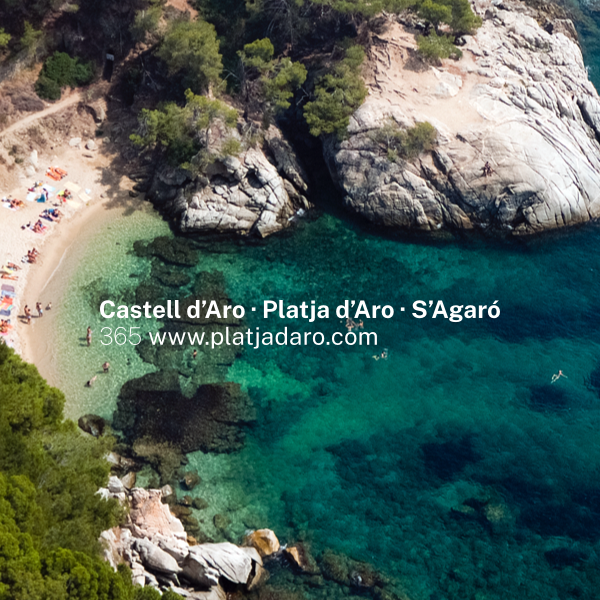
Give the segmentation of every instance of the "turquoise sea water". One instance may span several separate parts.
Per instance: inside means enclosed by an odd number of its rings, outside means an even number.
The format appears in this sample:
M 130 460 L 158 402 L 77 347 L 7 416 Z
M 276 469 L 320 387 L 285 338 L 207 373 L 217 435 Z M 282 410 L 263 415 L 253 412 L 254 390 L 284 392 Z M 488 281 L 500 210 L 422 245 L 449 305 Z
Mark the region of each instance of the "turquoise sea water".
M 500 304 L 500 318 L 452 323 L 440 318 L 417 320 L 404 313 L 365 325 L 379 336 L 377 352 L 388 347 L 388 360 L 373 360 L 373 348 L 312 346 L 247 349 L 229 370 L 228 379 L 243 384 L 258 408 L 258 423 L 248 431 L 244 450 L 227 455 L 190 454 L 203 480 L 193 493 L 209 501 L 209 509 L 198 513 L 205 534 L 222 539 L 211 523 L 214 514 L 226 515 L 231 522 L 224 535 L 237 542 L 247 528 L 269 526 L 284 540 L 307 540 L 317 556 L 325 547 L 373 563 L 393 578 L 395 588 L 410 598 L 593 598 L 598 588 L 598 542 L 600 538 L 600 443 L 600 402 L 593 375 L 599 363 L 600 256 L 593 250 L 600 245 L 600 230 L 596 225 L 534 240 L 493 243 L 480 241 L 404 242 L 373 236 L 334 216 L 327 215 L 287 233 L 250 246 L 237 243 L 201 244 L 197 271 L 222 271 L 233 300 L 249 308 L 271 298 L 294 303 L 313 300 L 334 307 L 347 297 L 407 308 L 415 299 L 442 300 L 447 304 Z M 67 389 L 72 416 L 91 411 L 110 417 L 121 382 L 150 370 L 130 346 L 85 349 L 71 342 L 90 323 L 96 332 L 105 324 L 97 313 L 98 297 L 119 298 L 132 305 L 134 288 L 149 270 L 148 261 L 131 255 L 133 239 L 107 242 L 114 230 L 98 234 L 106 248 L 100 259 L 94 243 L 67 292 L 66 309 L 58 315 L 57 344 L 62 350 L 68 379 L 78 384 Z M 108 358 L 115 370 L 89 391 L 82 387 L 91 370 Z M 318 327 L 325 334 L 345 330 L 335 316 Z M 265 327 L 261 314 L 249 312 L 247 325 Z M 298 321 L 287 324 L 300 331 L 315 331 L 315 325 Z M 348 589 L 337 588 L 325 597 L 348 596 Z M 567 377 L 551 384 L 551 378 L 560 368 Z M 305 593 L 321 596 L 319 588 Z M 182 350 L 182 364 L 190 359 Z
M 247 528 L 272 527 L 283 542 L 306 541 L 317 558 L 326 548 L 372 564 L 391 579 L 385 593 L 412 600 L 597 598 L 600 587 L 600 317 L 600 228 L 596 224 L 534 239 L 495 242 L 475 239 L 436 241 L 389 239 L 371 234 L 337 214 L 326 214 L 283 234 L 255 243 L 188 241 L 198 253 L 198 266 L 185 270 L 194 280 L 209 270 L 223 273 L 230 298 L 248 308 L 270 298 L 292 304 L 313 300 L 333 308 L 347 298 L 396 307 L 394 318 L 365 321 L 365 329 L 378 334 L 378 347 L 320 346 L 247 348 L 227 372 L 227 379 L 241 384 L 257 406 L 258 416 L 241 451 L 221 456 L 196 452 L 188 457 L 203 479 L 193 494 L 207 500 L 210 508 L 196 512 L 202 531 L 213 539 L 239 541 Z M 152 370 L 130 345 L 101 347 L 97 334 L 106 323 L 98 316 L 98 301 L 107 298 L 133 305 L 137 287 L 148 280 L 151 260 L 134 255 L 133 241 L 170 234 L 157 216 L 137 215 L 112 225 L 93 239 L 57 310 L 56 341 L 60 386 L 66 391 L 70 417 L 93 411 L 110 419 L 121 384 Z M 452 323 L 442 318 L 418 320 L 410 316 L 412 302 L 421 299 L 461 305 L 499 303 L 501 317 Z M 368 597 L 369 590 L 291 576 L 290 572 L 274 568 L 270 585 L 303 598 Z M 272 321 L 271 330 L 346 332 L 335 315 L 322 323 Z M 101 376 L 92 390 L 82 386 L 106 359 L 113 365 L 110 377 Z M 266 328 L 261 313 L 247 311 L 247 326 Z M 213 515 L 224 515 L 229 523 L 224 532 L 213 527 Z M 95 342 L 88 350 L 81 338 L 91 323 Z M 180 352 L 182 368 L 195 369 L 188 349 Z M 189 294 L 190 286 L 173 291 L 173 299 Z M 387 361 L 372 358 L 387 347 Z M 566 377 L 550 383 L 560 369 Z M 142 334 L 158 326 L 143 324 Z

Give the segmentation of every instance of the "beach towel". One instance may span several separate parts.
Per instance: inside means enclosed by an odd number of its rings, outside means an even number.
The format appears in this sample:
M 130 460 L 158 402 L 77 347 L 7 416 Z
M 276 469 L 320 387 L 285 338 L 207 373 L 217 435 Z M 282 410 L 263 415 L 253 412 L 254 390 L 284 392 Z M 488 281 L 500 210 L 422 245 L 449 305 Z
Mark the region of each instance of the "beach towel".
M 10 275 L 6 273 L 2 273 L 1 276 L 2 279 L 11 280 L 18 280 L 18 276 L 14 275 Z
M 42 227 L 41 231 L 37 232 L 34 233 L 42 234 L 45 233 L 48 228 L 47 226 L 42 226 Z
M 15 291 L 15 290 L 14 286 L 6 284 L 3 284 L 1 287 L 1 291 L 4 292 L 14 293 Z
M 9 324 L 5 327 L 7 328 L 6 331 L 0 331 L 0 335 L 8 335 L 10 331 L 13 327 L 13 326 Z
M 26 200 L 30 201 L 34 201 L 38 196 L 36 192 L 29 192 L 26 197 Z
M 90 201 L 91 199 L 91 197 L 86 193 L 80 193 L 79 196 L 80 199 L 86 203 Z

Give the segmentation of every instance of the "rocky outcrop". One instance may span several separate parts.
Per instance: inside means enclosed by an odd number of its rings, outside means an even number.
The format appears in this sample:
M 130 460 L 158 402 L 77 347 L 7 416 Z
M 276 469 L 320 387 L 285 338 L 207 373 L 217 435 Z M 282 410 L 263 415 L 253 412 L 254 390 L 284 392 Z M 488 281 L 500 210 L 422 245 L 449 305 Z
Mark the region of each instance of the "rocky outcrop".
M 262 557 L 269 556 L 276 553 L 280 550 L 280 544 L 274 532 L 269 529 L 261 529 L 250 532 L 245 539 L 246 544 L 255 548 Z
M 263 146 L 247 148 L 237 156 L 225 156 L 215 155 L 202 176 L 191 182 L 189 172 L 179 169 L 175 170 L 167 168 L 159 170 L 150 189 L 149 196 L 155 204 L 177 220 L 182 232 L 227 232 L 245 235 L 254 234 L 264 237 L 287 227 L 297 215 L 311 207 L 306 197 L 308 178 L 289 143 L 284 139 L 280 131 L 272 126 L 266 134 Z
M 239 547 L 229 543 L 190 545 L 181 522 L 170 513 L 168 505 L 162 503 L 163 494 L 162 490 L 147 490 L 135 487 L 126 498 L 131 508 L 125 524 L 102 533 L 101 540 L 105 548 L 105 559 L 115 568 L 124 561 L 131 567 L 134 584 L 153 587 L 162 590 L 171 589 L 185 597 L 200 600 L 225 600 L 226 596 L 222 586 L 227 582 L 250 590 L 265 577 L 260 554 L 253 548 Z M 124 500 L 120 494 L 111 493 L 110 488 L 100 490 L 101 495 Z
M 588 78 L 579 46 L 568 34 L 573 29 L 560 20 L 555 27 L 540 27 L 532 10 L 518 2 L 477 2 L 475 8 L 485 21 L 475 36 L 467 36 L 461 61 L 445 61 L 443 67 L 419 73 L 412 72 L 409 59 L 415 56 L 414 35 L 395 21 L 389 23 L 388 32 L 374 37 L 366 74 L 370 95 L 350 120 L 349 138 L 341 143 L 332 139 L 325 142 L 325 156 L 331 174 L 344 195 L 345 206 L 380 226 L 426 230 L 472 228 L 525 234 L 585 222 L 600 216 L 600 99 Z M 426 120 L 438 130 L 437 148 L 412 160 L 392 160 L 372 135 L 391 118 L 403 129 Z

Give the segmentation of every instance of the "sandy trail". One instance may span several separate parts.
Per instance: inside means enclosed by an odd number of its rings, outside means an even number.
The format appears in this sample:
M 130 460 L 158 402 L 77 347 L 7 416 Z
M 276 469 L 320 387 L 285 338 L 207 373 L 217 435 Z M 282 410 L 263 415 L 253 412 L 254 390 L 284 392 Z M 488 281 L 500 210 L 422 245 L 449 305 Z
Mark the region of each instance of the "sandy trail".
M 0 138 L 16 131 L 40 119 L 63 110 L 68 107 L 77 103 L 81 100 L 81 91 L 74 91 L 67 97 L 39 112 L 27 116 L 14 123 L 4 130 L 0 132 Z

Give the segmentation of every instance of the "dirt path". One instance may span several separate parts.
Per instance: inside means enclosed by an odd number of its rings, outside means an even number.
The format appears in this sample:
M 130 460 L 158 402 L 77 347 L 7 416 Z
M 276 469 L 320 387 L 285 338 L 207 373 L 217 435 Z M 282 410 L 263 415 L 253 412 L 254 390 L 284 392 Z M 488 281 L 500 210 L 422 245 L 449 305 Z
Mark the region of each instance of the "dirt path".
M 49 115 L 60 111 L 67 107 L 77 103 L 81 100 L 81 92 L 77 91 L 71 93 L 68 97 L 56 103 L 41 111 L 32 114 L 14 123 L 4 130 L 0 132 L 0 138 Z

